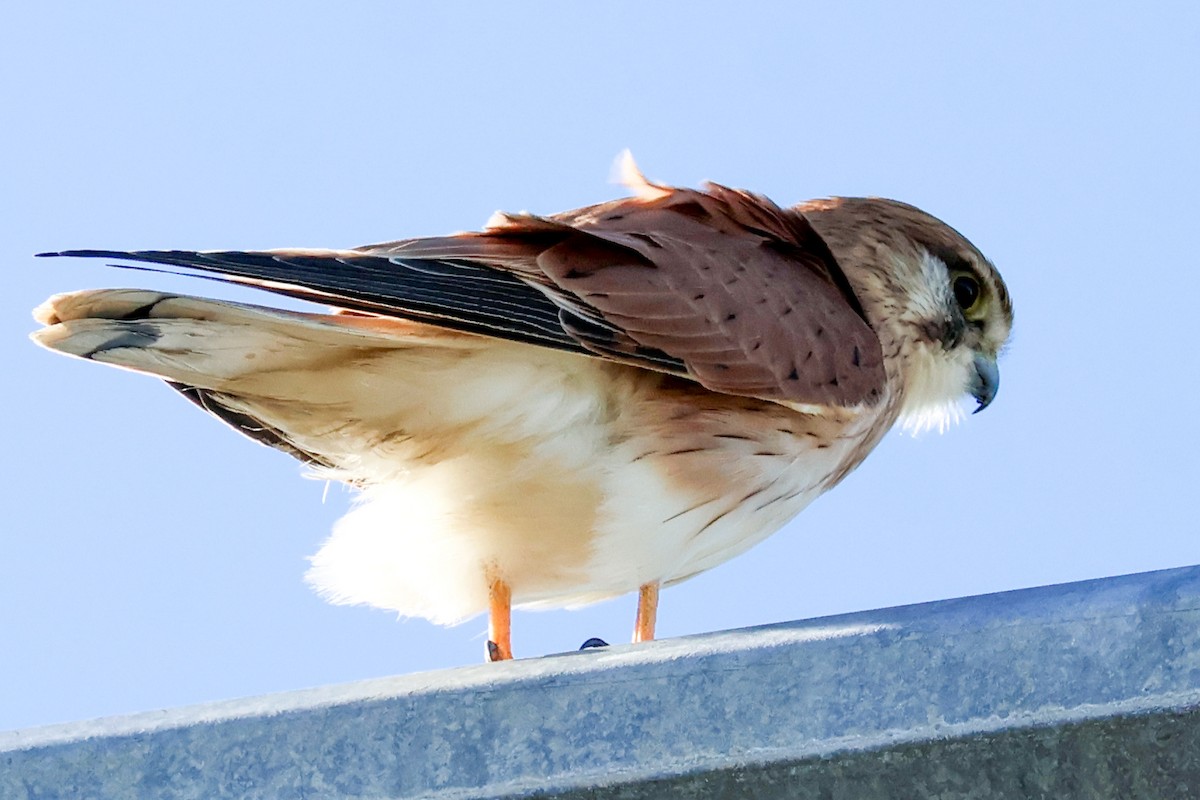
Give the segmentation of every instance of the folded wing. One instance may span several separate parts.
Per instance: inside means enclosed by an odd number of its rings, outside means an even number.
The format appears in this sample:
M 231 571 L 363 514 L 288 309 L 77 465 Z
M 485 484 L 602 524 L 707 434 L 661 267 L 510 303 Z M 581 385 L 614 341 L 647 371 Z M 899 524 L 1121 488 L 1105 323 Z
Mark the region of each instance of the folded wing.
M 414 320 L 448 328 L 591 355 L 691 378 L 713 391 L 795 403 L 847 406 L 877 401 L 885 383 L 881 348 L 848 281 L 825 244 L 799 212 L 779 208 L 764 198 L 710 184 L 704 191 L 655 187 L 653 193 L 549 217 L 504 215 L 482 232 L 392 242 L 347 250 L 285 250 L 249 252 L 134 251 L 73 250 L 49 255 L 113 258 L 165 265 L 361 313 Z

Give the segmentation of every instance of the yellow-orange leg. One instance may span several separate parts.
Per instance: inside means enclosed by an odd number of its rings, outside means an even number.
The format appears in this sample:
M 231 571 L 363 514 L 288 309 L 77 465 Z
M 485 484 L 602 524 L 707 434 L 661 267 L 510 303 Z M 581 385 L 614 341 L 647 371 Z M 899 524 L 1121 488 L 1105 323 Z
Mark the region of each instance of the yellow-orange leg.
M 640 587 L 637 615 L 633 637 L 634 643 L 654 640 L 655 630 L 660 585 L 658 582 L 646 584 Z
M 487 651 L 487 660 L 491 662 L 512 659 L 511 634 L 511 589 L 505 581 L 497 577 L 492 576 L 489 581 L 489 617 Z

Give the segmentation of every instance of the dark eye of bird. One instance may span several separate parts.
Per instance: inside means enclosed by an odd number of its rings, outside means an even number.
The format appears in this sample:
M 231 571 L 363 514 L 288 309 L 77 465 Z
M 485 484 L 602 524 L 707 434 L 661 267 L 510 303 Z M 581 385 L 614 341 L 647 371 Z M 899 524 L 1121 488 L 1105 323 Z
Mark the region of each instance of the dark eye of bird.
M 966 275 L 959 275 L 954 280 L 952 286 L 956 302 L 965 311 L 970 310 L 979 300 L 981 289 L 978 281 L 973 277 Z

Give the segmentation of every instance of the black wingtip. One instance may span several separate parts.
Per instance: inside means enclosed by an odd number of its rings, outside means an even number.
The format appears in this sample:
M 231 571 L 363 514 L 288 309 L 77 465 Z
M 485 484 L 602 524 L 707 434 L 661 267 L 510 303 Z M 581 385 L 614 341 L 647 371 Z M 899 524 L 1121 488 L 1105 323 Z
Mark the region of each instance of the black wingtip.
M 60 251 L 51 251 L 36 253 L 34 257 L 49 257 L 118 258 L 126 255 L 122 251 L 118 251 L 87 249 L 72 249 Z

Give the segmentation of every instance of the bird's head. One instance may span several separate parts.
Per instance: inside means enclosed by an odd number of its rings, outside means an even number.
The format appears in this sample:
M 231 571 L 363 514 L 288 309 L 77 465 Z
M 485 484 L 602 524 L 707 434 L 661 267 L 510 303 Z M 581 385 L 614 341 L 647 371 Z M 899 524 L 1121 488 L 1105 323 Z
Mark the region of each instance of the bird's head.
M 827 244 L 858 296 L 868 321 L 879 335 L 905 427 L 915 431 L 944 427 L 963 415 L 959 402 L 964 392 L 974 396 L 978 412 L 992 403 L 999 386 L 997 358 L 1009 337 L 1014 316 L 1009 292 L 995 267 L 960 233 L 936 218 L 910 205 L 879 198 L 837 198 L 811 202 L 798 207 Z

